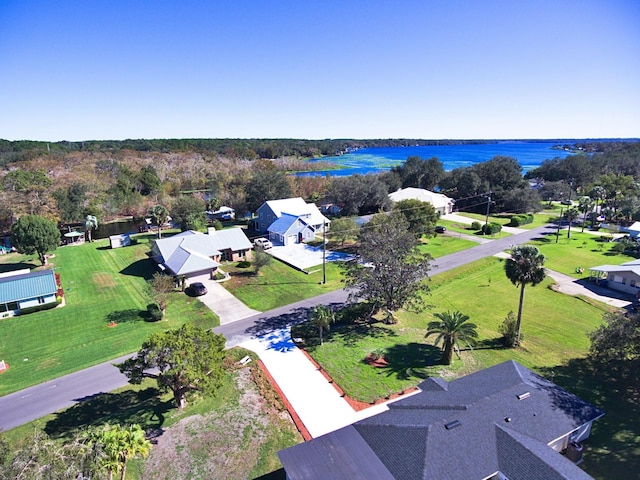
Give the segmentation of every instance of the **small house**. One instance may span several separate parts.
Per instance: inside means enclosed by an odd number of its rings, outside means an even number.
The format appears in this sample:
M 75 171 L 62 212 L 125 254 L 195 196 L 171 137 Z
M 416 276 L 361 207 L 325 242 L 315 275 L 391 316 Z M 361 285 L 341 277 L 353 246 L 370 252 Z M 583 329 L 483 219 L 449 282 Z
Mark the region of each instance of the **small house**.
M 404 189 L 400 189 L 395 192 L 389 194 L 388 197 L 392 202 L 396 203 L 405 200 L 411 199 L 420 201 L 431 204 L 439 215 L 444 215 L 452 213 L 454 208 L 455 200 L 450 198 L 443 194 L 432 192 L 424 189 L 409 187 Z
M 599 284 L 615 290 L 629 294 L 636 298 L 640 298 L 640 260 L 634 260 L 618 265 L 603 265 L 589 268 L 590 272 L 590 278 Z
M 0 316 L 10 316 L 17 315 L 26 310 L 37 309 L 38 307 L 53 306 L 57 303 L 56 296 L 58 288 L 53 269 L 31 272 L 27 269 L 4 273 L 0 275 Z
M 301 197 L 292 198 L 267 201 L 258 208 L 254 222 L 254 229 L 260 233 L 267 233 L 273 223 L 285 214 L 296 217 L 302 218 L 306 224 L 312 227 L 316 233 L 322 233 L 326 227 L 328 231 L 331 221 L 323 215 L 314 203 L 306 203 Z

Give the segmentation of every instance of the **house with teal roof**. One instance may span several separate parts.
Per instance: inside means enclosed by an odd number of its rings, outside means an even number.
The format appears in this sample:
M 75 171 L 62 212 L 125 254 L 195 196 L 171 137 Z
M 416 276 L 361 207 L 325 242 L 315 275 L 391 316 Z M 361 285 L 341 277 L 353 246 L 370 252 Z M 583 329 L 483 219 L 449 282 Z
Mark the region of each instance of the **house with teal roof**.
M 22 270 L 4 273 L 0 278 L 0 317 L 4 317 L 17 315 L 33 309 L 44 308 L 57 305 L 56 296 L 58 289 L 53 268 L 52 269 L 30 272 L 27 270 Z

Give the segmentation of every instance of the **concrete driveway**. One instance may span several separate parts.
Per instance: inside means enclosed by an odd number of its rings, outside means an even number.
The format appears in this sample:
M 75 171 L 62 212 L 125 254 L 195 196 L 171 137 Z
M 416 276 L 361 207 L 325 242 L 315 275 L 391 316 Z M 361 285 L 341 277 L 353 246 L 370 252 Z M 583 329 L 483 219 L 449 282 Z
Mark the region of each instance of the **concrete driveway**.
M 323 251 L 322 247 L 315 247 L 305 244 L 294 244 L 289 246 L 276 245 L 271 249 L 266 252 L 297 269 L 304 271 L 323 264 Z M 348 254 L 328 250 L 324 253 L 327 262 L 336 261 L 346 261 L 354 257 Z
M 208 293 L 197 298 L 210 308 L 220 319 L 220 325 L 229 323 L 252 316 L 261 312 L 249 308 L 224 288 L 221 284 L 210 279 L 210 275 L 201 275 L 190 278 L 188 283 L 201 282 L 207 287 Z

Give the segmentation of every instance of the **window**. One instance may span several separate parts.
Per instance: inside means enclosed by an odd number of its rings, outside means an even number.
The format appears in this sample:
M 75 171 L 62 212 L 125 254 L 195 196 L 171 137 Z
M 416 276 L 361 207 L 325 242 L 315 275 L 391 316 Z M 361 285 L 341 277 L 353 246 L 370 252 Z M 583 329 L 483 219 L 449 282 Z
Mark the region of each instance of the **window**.
M 37 298 L 39 304 L 44 304 L 45 302 L 44 297 L 41 296 Z

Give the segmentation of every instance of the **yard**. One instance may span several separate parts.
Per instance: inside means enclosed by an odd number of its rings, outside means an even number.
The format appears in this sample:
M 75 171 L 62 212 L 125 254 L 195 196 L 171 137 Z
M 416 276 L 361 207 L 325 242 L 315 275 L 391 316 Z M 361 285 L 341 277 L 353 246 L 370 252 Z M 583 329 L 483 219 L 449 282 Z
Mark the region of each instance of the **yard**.
M 199 301 L 180 293 L 172 294 L 164 320 L 156 323 L 145 321 L 147 298 L 145 291 L 146 281 L 154 271 L 154 264 L 147 256 L 150 235 L 139 235 L 137 245 L 112 250 L 108 246 L 108 240 L 58 248 L 50 263 L 60 275 L 65 297 L 65 306 L 0 321 L 0 357 L 11 366 L 2 376 L 0 395 L 5 394 L 136 351 L 147 337 L 155 331 L 178 327 L 186 322 L 193 322 L 208 328 L 218 325 L 218 318 Z M 0 271 L 39 267 L 36 257 L 14 253 L 0 256 Z M 107 326 L 112 320 L 118 323 L 116 327 Z
M 433 277 L 430 284 L 432 294 L 425 298 L 431 307 L 422 314 L 401 313 L 397 324 L 349 325 L 335 325 L 325 339 L 324 345 L 309 346 L 307 350 L 349 396 L 365 402 L 371 402 L 414 386 L 428 376 L 435 375 L 450 379 L 511 359 L 515 360 L 553 379 L 560 385 L 603 408 L 607 415 L 595 423 L 584 466 L 589 473 L 597 478 L 624 478 L 631 471 L 640 471 L 640 418 L 638 405 L 625 392 L 606 387 L 591 375 L 584 359 L 589 347 L 588 333 L 602 323 L 602 314 L 610 308 L 599 303 L 558 293 L 551 289 L 552 282 L 549 278 L 536 287 L 528 287 L 526 292 L 522 327 L 525 337 L 521 349 L 506 349 L 499 343 L 498 327 L 508 312 L 517 310 L 519 290 L 510 283 L 503 272 L 504 260 L 488 258 Z M 459 360 L 455 355 L 452 366 L 439 365 L 439 349 L 429 340 L 424 339 L 427 324 L 432 318 L 433 312 L 459 310 L 477 324 L 480 338 L 474 349 L 463 349 Z M 384 366 L 371 366 L 364 359 L 370 353 L 384 354 L 388 363 Z

